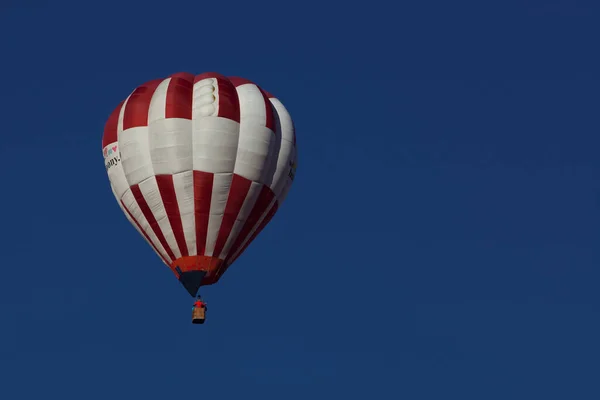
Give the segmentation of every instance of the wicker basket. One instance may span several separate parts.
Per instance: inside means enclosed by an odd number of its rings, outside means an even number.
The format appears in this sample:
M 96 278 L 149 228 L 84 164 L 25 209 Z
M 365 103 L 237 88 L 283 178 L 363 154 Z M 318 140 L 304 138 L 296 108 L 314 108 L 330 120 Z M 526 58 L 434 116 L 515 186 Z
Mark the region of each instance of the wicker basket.
M 206 316 L 206 311 L 205 307 L 196 307 L 193 309 L 192 318 L 192 322 L 196 324 L 200 324 L 204 323 Z

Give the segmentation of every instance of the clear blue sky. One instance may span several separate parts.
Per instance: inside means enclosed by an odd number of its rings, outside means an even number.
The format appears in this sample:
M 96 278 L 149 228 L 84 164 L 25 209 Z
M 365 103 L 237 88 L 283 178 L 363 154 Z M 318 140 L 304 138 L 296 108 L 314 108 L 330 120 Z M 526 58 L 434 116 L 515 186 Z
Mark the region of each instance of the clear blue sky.
M 27 1 L 0 6 L 2 143 L 1 150 L 2 267 L 0 271 L 0 398 L 5 399 L 313 399 L 510 400 L 600 398 L 599 190 L 599 2 L 569 0 L 368 2 L 200 1 Z M 112 110 L 137 84 L 181 71 L 196 73 L 212 71 L 249 78 L 280 98 L 295 118 L 300 158 L 295 185 L 276 218 L 218 284 L 204 291 L 211 310 L 206 326 L 190 324 L 191 298 L 123 216 L 110 191 L 101 153 L 102 126 Z

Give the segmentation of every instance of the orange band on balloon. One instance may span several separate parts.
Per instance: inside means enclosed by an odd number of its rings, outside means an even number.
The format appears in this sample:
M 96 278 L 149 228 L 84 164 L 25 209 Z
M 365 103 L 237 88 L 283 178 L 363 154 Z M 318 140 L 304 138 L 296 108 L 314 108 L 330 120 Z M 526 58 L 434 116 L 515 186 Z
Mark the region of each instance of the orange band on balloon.
M 203 285 L 208 285 L 216 282 L 221 274 L 217 275 L 218 272 L 224 261 L 216 257 L 204 256 L 184 256 L 186 257 L 181 257 L 173 261 L 170 265 L 170 267 L 174 274 L 179 278 L 179 272 L 175 269 L 178 268 L 182 273 L 192 271 L 206 271 L 207 273 L 206 277 L 204 278 Z

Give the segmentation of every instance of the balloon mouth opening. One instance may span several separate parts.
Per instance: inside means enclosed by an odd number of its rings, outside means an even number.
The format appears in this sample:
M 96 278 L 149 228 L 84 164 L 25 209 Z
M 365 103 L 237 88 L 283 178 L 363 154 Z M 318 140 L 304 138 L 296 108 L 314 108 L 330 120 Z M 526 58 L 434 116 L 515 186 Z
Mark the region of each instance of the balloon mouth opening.
M 174 260 L 170 265 L 170 269 L 180 281 L 186 273 L 195 272 L 203 272 L 203 274 L 201 286 L 208 285 L 216 283 L 224 271 L 225 264 L 223 260 L 219 258 L 208 256 L 185 256 Z

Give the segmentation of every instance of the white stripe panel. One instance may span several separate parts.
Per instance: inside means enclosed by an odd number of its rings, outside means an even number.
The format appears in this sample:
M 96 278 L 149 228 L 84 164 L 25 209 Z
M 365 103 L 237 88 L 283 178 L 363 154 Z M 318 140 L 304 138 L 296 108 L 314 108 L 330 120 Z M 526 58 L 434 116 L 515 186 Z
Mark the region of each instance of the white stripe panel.
M 117 199 L 119 200 L 123 194 L 129 187 L 126 177 L 124 173 L 119 150 L 118 142 L 114 142 L 107 145 L 103 150 L 105 165 L 107 168 L 107 172 L 109 180 L 116 194 Z
M 282 141 L 282 144 L 279 157 L 277 163 L 277 167 L 274 178 L 272 189 L 278 200 L 285 186 L 292 180 L 290 177 L 290 173 L 295 173 L 295 166 L 294 147 L 293 143 L 286 141 Z
M 193 171 L 186 171 L 181 173 L 173 175 L 173 181 L 180 213 L 182 220 L 182 224 L 189 256 L 197 255 L 194 207 Z
M 266 170 L 271 163 L 271 158 L 276 154 L 272 154 L 276 141 L 274 132 L 265 126 L 267 111 L 263 94 L 255 84 L 246 84 L 236 87 L 240 105 L 240 125 L 238 146 L 234 169 L 234 173 L 252 181 L 251 186 L 232 229 L 219 256 L 221 258 L 228 253 L 256 201 L 260 188 L 267 178 Z
M 118 133 L 118 138 L 123 168 L 129 186 L 136 185 L 154 175 L 150 153 L 148 134 L 148 127 L 134 127 Z
M 290 114 L 281 102 L 275 98 L 271 98 L 270 100 L 278 117 L 281 131 L 281 145 L 279 151 L 271 187 L 278 200 L 289 179 L 289 173 L 295 162 L 294 153 L 294 126 Z
M 263 95 L 258 86 L 252 83 L 246 83 L 236 87 L 237 92 L 240 103 L 240 111 L 241 117 L 245 122 L 253 125 L 266 126 L 267 116 L 267 112 L 265 108 L 265 104 Z
M 261 216 L 246 238 L 243 241 L 238 249 L 232 255 L 231 259 L 233 259 L 237 257 L 250 239 L 254 234 L 258 228 L 262 223 L 270 211 L 274 206 L 277 200 L 274 198 L 269 205 L 266 210 Z
M 156 182 L 154 165 L 152 155 L 154 148 L 158 148 L 157 165 L 164 167 L 164 156 L 160 151 L 164 142 L 162 134 L 161 120 L 156 118 L 164 117 L 166 102 L 166 91 L 168 83 L 164 81 L 159 85 L 160 91 L 155 91 L 150 103 L 149 113 L 155 120 L 152 126 L 138 127 L 123 130 L 123 120 L 125 107 L 123 107 L 119 116 L 118 135 L 124 172 L 129 186 L 138 185 L 165 238 L 170 249 L 176 257 L 180 257 L 181 254 L 175 240 L 173 230 L 167 217 L 165 208 Z M 173 143 L 168 141 L 173 137 L 167 134 L 166 147 L 173 147 Z M 150 235 L 149 231 L 145 228 L 146 233 Z M 151 147 L 151 138 L 154 139 Z M 150 226 L 150 231 L 155 236 Z
M 130 223 L 145 241 L 149 244 L 151 248 L 157 255 L 161 260 L 164 264 L 164 260 L 161 257 L 160 252 L 159 254 L 153 246 L 152 248 L 152 244 L 151 242 L 147 240 L 146 236 L 144 236 L 142 232 L 138 226 L 135 222 L 130 216 L 121 203 L 121 202 L 115 190 L 111 184 L 111 188 L 116 199 L 119 207 L 122 211 L 125 216 Z
M 129 95 L 120 108 L 119 113 L 117 131 L 117 142 L 112 143 L 107 147 L 111 148 L 117 145 L 117 153 L 111 154 L 116 157 L 117 164 L 109 169 L 108 172 L 109 179 L 114 188 L 120 202 L 120 200 L 125 192 L 129 189 L 129 185 L 123 169 L 120 147 L 118 141 L 118 135 L 119 131 L 122 131 L 124 110 L 128 102 L 131 95 Z M 105 162 L 108 160 L 106 157 Z
M 166 212 L 159 190 L 155 176 L 153 176 L 139 184 L 139 188 L 158 224 L 160 229 L 166 240 L 168 245 L 174 254 L 176 258 L 181 257 L 181 253 L 178 247 L 173 230 L 168 219 Z
M 192 120 L 176 118 L 158 120 L 150 124 L 149 129 L 149 144 L 153 168 L 156 175 L 169 175 L 192 170 L 193 163 L 192 158 Z
M 119 206 L 127 219 L 140 234 L 145 241 L 148 241 L 141 231 L 137 224 L 132 219 L 121 203 L 121 198 L 127 204 L 124 197 L 125 193 L 131 194 L 121 159 L 118 141 L 108 145 L 106 153 L 105 162 L 112 160 L 108 173 L 109 178 L 113 192 L 117 200 Z M 164 256 L 169 259 L 162 246 L 151 229 L 147 233 L 150 239 L 156 248 L 161 250 Z M 124 109 L 129 99 L 129 96 L 121 108 L 120 112 L 118 125 L 122 132 Z M 141 219 L 138 219 L 140 226 L 148 225 L 142 213 Z M 134 216 L 133 206 L 128 206 L 130 211 Z M 157 251 L 151 246 L 152 250 Z M 110 148 L 110 155 L 108 150 Z M 156 254 L 160 257 L 159 253 Z M 163 258 L 160 259 L 164 262 Z M 115 152 L 115 147 L 117 148 Z
M 130 97 L 129 96 L 120 111 L 117 128 L 117 134 L 123 168 L 129 187 L 138 184 L 154 174 L 150 157 L 148 137 L 148 127 L 136 127 L 125 130 L 123 128 L 123 122 L 125 109 Z
M 278 197 L 278 203 L 280 207 L 282 205 L 293 183 L 293 178 L 290 177 L 290 174 L 295 174 L 296 167 L 297 161 L 296 154 L 296 147 L 294 144 L 292 147 L 292 151 L 290 157 L 289 168 L 285 170 L 289 172 L 284 177 L 284 184 Z
M 174 185 L 176 175 L 189 171 L 188 179 L 191 183 L 192 155 L 192 120 L 177 118 L 166 119 L 166 108 L 167 94 L 171 78 L 162 81 L 154 92 L 149 106 L 148 115 L 149 126 L 148 131 L 149 151 L 154 175 L 173 175 Z M 173 228 L 167 215 L 165 206 L 156 182 L 156 177 L 143 182 L 140 187 L 163 234 L 169 246 L 177 258 L 182 256 L 181 250 L 176 241 Z M 194 242 L 193 250 L 195 246 L 195 229 L 188 229 L 185 237 L 188 250 L 190 241 Z M 178 178 L 180 189 L 185 190 L 184 176 Z M 192 215 L 193 213 L 193 187 L 192 189 Z M 183 200 L 185 200 L 185 193 L 181 193 Z M 180 202 L 175 188 L 178 203 Z
M 149 146 L 153 168 L 155 175 L 169 175 L 192 170 L 192 121 L 187 119 L 175 118 L 166 119 L 166 110 L 167 92 L 171 79 L 167 78 L 157 88 L 151 100 L 149 110 Z
M 221 173 L 232 172 L 235 164 L 240 130 L 240 126 L 237 122 L 226 118 L 216 117 L 197 117 L 193 122 L 193 170 L 216 173 Z
M 193 153 L 193 170 L 214 173 L 213 186 L 206 242 L 205 255 L 212 257 L 223 217 L 229 191 L 231 185 L 236 158 L 240 128 L 240 123 L 226 118 L 218 117 L 218 108 L 219 90 L 217 80 L 210 78 L 195 83 L 193 93 L 193 112 L 192 131 Z
M 270 143 L 275 140 L 274 132 L 265 126 L 266 122 L 266 112 L 264 98 L 262 93 L 256 85 L 252 84 L 244 84 L 236 88 L 240 103 L 240 124 L 239 139 L 234 172 L 250 180 L 258 182 L 265 183 L 266 178 L 265 169 L 265 165 L 270 165 L 270 158 L 269 150 L 274 146 Z
M 151 99 L 148 112 L 148 123 L 149 125 L 156 121 L 165 119 L 167 94 L 168 89 L 171 78 L 167 78 L 162 81 L 157 87 Z
M 215 173 L 233 173 L 236 157 L 239 134 L 239 123 L 226 118 L 214 116 L 218 107 L 218 93 L 213 79 L 208 79 L 197 82 L 194 86 L 193 99 L 193 118 L 192 131 L 193 153 L 193 170 Z
M 233 226 L 229 236 L 218 258 L 224 259 L 228 254 L 233 244 L 238 237 L 257 200 L 263 186 L 263 184 L 255 182 L 252 182 L 248 193 L 245 198 L 239 213 Z
M 282 139 L 293 143 L 294 139 L 294 128 L 292 119 L 289 113 L 285 107 L 279 99 L 275 98 L 270 98 L 270 101 L 278 115 L 281 126 L 282 132 Z
M 247 237 L 245 238 L 240 247 L 232 256 L 231 258 L 234 258 L 238 256 L 241 250 L 256 231 L 263 221 L 266 216 L 270 212 L 272 207 L 274 207 L 276 202 L 280 208 L 290 190 L 294 180 L 290 178 L 288 174 L 285 174 L 282 179 L 283 185 L 281 191 L 278 196 L 272 200 L 266 211 L 260 218 Z M 281 143 L 288 143 L 292 150 L 290 152 L 288 165 L 295 165 L 296 161 L 296 147 L 292 143 L 285 141 Z M 288 172 L 292 169 L 291 167 L 283 169 Z
M 233 175 L 232 173 L 226 173 L 224 174 L 214 174 L 213 181 L 213 186 L 207 236 L 206 248 L 205 255 L 209 256 L 213 256 L 214 250 L 217 240 L 218 235 L 223 218 L 228 196 L 232 181 Z
M 280 208 L 291 187 L 293 180 L 289 177 L 291 171 L 295 172 L 296 156 L 296 150 L 293 142 L 295 133 L 293 123 L 290 114 L 280 101 L 274 97 L 270 99 L 276 113 L 277 128 L 281 133 L 281 144 L 277 155 L 276 166 L 270 186 L 275 194 L 276 198 L 272 200 L 265 213 L 263 214 L 242 243 L 239 249 L 233 254 L 231 258 L 237 257 L 242 249 L 256 231 L 271 210 L 277 202 Z
M 195 83 L 193 90 L 192 121 L 193 163 L 193 170 L 215 173 L 232 173 L 235 165 L 240 127 L 238 122 L 225 118 L 215 116 L 218 111 L 218 89 L 215 79 L 206 79 Z
M 160 242 L 154 233 L 147 220 L 143 214 L 134 197 L 130 189 L 128 189 L 124 194 L 122 198 L 123 201 L 128 210 L 130 211 L 133 217 L 140 225 L 144 231 L 149 237 L 159 251 L 165 258 L 167 261 L 171 262 L 173 261 L 169 256 Z
M 171 174 L 187 171 L 192 169 L 192 121 L 187 119 L 175 118 L 165 119 L 168 86 L 171 81 L 170 77 L 164 81 L 159 85 L 152 98 L 149 110 L 149 144 L 153 166 L 156 175 Z
M 293 182 L 292 180 L 288 178 L 286 181 L 286 183 L 282 191 L 279 196 L 278 201 L 279 206 L 281 207 L 281 206 L 284 202 L 292 186 Z
M 281 148 L 282 141 L 281 126 L 278 115 L 275 109 L 271 105 L 275 122 L 275 140 L 271 141 L 269 149 L 268 163 L 265 167 L 262 178 L 264 182 L 268 187 L 272 187 Z

